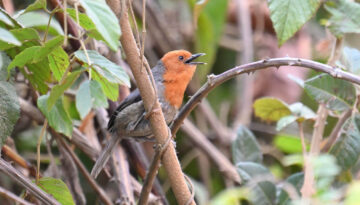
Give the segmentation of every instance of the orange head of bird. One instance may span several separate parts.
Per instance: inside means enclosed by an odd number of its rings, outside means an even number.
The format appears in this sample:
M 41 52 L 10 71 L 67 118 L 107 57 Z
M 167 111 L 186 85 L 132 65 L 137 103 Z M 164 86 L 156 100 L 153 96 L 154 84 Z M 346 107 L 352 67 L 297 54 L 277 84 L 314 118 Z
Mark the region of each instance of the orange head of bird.
M 165 99 L 173 106 L 177 108 L 181 106 L 185 90 L 191 79 L 193 75 L 198 64 L 204 64 L 203 62 L 199 62 L 193 61 L 199 57 L 205 55 L 204 53 L 192 54 L 190 52 L 183 50 L 176 50 L 167 53 L 163 56 L 161 60 L 165 68 L 163 76 L 163 81 L 165 89 Z

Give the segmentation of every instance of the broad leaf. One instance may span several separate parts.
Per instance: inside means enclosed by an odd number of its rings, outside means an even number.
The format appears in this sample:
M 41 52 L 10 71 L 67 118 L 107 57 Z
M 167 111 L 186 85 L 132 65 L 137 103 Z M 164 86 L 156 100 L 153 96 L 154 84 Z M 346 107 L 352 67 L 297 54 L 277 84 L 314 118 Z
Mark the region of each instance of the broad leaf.
M 129 87 L 130 87 L 130 81 L 128 76 L 124 70 L 119 66 L 109 60 L 95 51 L 91 50 L 87 50 L 91 63 L 90 67 L 96 71 L 96 72 L 107 80 L 112 83 L 124 84 Z M 75 53 L 75 57 L 77 58 L 84 63 L 88 65 L 89 65 L 89 63 L 84 52 L 85 51 L 80 50 L 76 52 Z
M 0 81 L 6 81 L 7 77 L 7 66 L 10 64 L 11 60 L 5 53 L 0 51 Z
M 255 116 L 256 116 L 265 121 L 277 121 L 283 117 L 291 114 L 291 111 L 286 103 L 283 102 L 278 99 L 269 97 L 265 97 L 256 100 L 253 105 L 255 112 Z
M 48 90 L 48 86 L 46 82 L 50 79 L 50 72 L 49 63 L 47 59 L 43 59 L 43 60 L 37 63 L 33 64 L 27 64 L 27 67 L 30 72 L 29 73 L 22 68 L 20 70 L 30 82 L 35 89 L 39 91 L 40 91 L 41 94 L 45 94 Z
M 26 64 L 31 63 L 34 58 L 36 54 L 40 49 L 42 47 L 38 46 L 35 46 L 27 48 L 21 52 L 17 55 L 15 57 L 8 67 L 8 71 L 15 67 L 19 67 L 21 68 L 25 66 Z
M 19 22 L 26 27 L 32 27 L 44 31 L 46 30 L 48 26 L 49 16 L 47 13 L 32 11 L 31 12 L 23 13 L 15 19 Z M 58 21 L 54 18 L 52 18 L 50 24 L 49 30 L 49 34 L 56 35 L 64 35 L 64 33 L 61 26 Z
M 69 57 L 67 53 L 60 47 L 56 47 L 48 56 L 49 64 L 49 66 L 56 80 L 60 81 L 60 80 L 64 74 L 69 65 Z
M 37 184 L 42 190 L 46 192 L 52 196 L 59 202 L 63 205 L 75 205 L 74 201 L 70 192 L 68 188 L 64 182 L 60 179 L 53 178 L 49 177 L 42 177 L 44 178 L 40 178 L 39 183 Z
M 277 35 L 278 41 L 280 46 L 285 42 L 291 37 L 314 15 L 320 4 L 320 0 L 270 0 L 269 2 L 270 16 L 274 26 Z
M 300 102 L 296 102 L 298 103 L 291 104 L 289 107 L 293 115 L 297 117 L 297 121 L 299 122 L 303 122 L 305 120 L 311 119 L 315 119 L 316 117 L 316 115 L 311 109 Z
M 28 12 L 40 9 L 46 9 L 46 0 L 36 0 L 35 2 L 31 4 L 26 8 L 24 12 Z
M 5 43 L 17 46 L 20 46 L 21 44 L 21 43 L 12 33 L 5 29 L 1 28 L 0 29 L 0 41 L 4 42 Z M 0 47 L 0 49 L 3 49 L 3 47 Z
M 19 117 L 20 113 L 20 107 L 14 86 L 9 83 L 2 80 L 6 80 L 6 68 L 9 63 L 10 59 L 5 53 L 0 52 L 0 109 L 0 147 L 2 147 L 2 144 L 11 133 Z
M 279 131 L 280 131 L 294 122 L 299 118 L 293 115 L 289 115 L 284 117 L 283 117 L 279 120 L 277 121 L 276 130 Z
M 282 152 L 289 153 L 302 153 L 302 150 L 301 139 L 298 137 L 287 135 L 277 135 L 274 139 L 273 143 L 277 149 L 281 150 Z M 307 145 L 309 144 L 307 143 L 306 143 Z
M 360 4 L 351 1 L 345 0 L 339 0 L 337 1 L 332 1 L 331 4 L 325 4 L 325 7 L 328 12 L 332 15 L 330 19 L 326 22 L 326 24 L 330 30 L 335 36 L 340 37 L 347 33 L 360 33 L 360 21 L 359 23 L 360 15 Z
M 272 177 L 272 176 L 269 170 L 260 164 L 252 162 L 239 162 L 236 166 L 238 172 L 240 176 L 245 183 L 256 183 L 255 185 L 251 184 L 250 196 L 250 200 L 253 204 L 260 205 L 270 205 L 275 204 L 276 194 L 276 189 L 275 185 L 271 182 L 266 180 L 257 181 L 262 178 Z M 256 178 L 257 182 L 251 182 Z
M 84 8 L 86 13 L 95 25 L 99 33 L 100 33 L 107 44 L 112 50 L 116 51 L 120 45 L 119 41 L 121 32 L 118 20 L 116 16 L 108 6 L 105 1 L 101 0 L 80 0 L 80 5 Z
M 35 29 L 31 28 L 20 28 L 16 29 L 9 30 L 18 40 L 22 42 L 32 40 L 40 40 L 39 34 L 38 33 Z
M 35 55 L 33 61 L 32 59 L 32 63 L 35 63 L 40 61 L 45 58 L 53 51 L 63 44 L 64 41 L 64 37 L 62 36 L 58 36 L 46 42 L 44 46 L 41 46 L 41 47 L 37 53 Z
M 343 52 L 342 50 L 341 64 L 347 69 L 351 72 L 357 75 L 360 75 L 360 52 L 358 49 L 349 47 L 344 47 Z
M 4 13 L 0 12 L 0 21 L 8 25 L 9 26 L 13 27 L 14 25 L 10 18 L 6 15 Z
M 356 97 L 356 93 L 355 88 L 351 83 L 344 80 L 334 78 L 327 74 L 321 74 L 305 81 L 304 88 L 307 93 L 319 103 L 325 103 L 327 108 L 334 111 L 342 111 L 346 110 L 351 109 L 355 101 Z
M 65 111 L 62 99 L 58 99 L 53 107 L 49 112 L 47 108 L 47 103 L 49 96 L 50 95 L 43 95 L 38 98 L 37 104 L 42 113 L 45 115 L 48 121 L 49 125 L 53 128 L 58 132 L 62 133 L 67 136 L 71 137 L 73 127 L 72 122 L 66 111 Z
M 243 162 L 248 161 L 261 163 L 262 161 L 262 153 L 259 145 L 255 137 L 251 131 L 245 127 L 244 126 L 240 126 L 237 131 L 237 137 L 233 143 L 232 144 L 232 155 L 234 164 L 236 164 L 239 162 Z
M 99 83 L 100 83 L 100 85 L 104 94 L 106 95 L 106 97 L 113 101 L 117 101 L 119 93 L 119 88 L 118 84 L 109 82 L 109 81 L 100 75 L 93 69 L 91 71 L 92 78 Z
M 49 112 L 55 104 L 56 102 L 62 95 L 65 91 L 67 89 L 71 86 L 84 70 L 79 70 L 81 71 L 75 71 L 68 75 L 62 83 L 55 86 L 53 88 L 47 101 L 47 108 Z
M 303 184 L 304 178 L 304 173 L 300 172 L 298 173 L 296 173 L 290 176 L 286 179 L 286 182 L 294 186 L 294 187 L 300 196 L 300 190 Z M 288 194 L 284 189 L 281 189 L 280 196 L 279 194 L 278 201 L 277 205 L 291 205 L 292 203 Z
M 360 153 L 360 115 L 356 114 L 347 120 L 342 127 L 340 132 L 341 134 L 336 142 L 330 150 L 330 154 L 334 155 L 337 159 L 338 163 L 344 171 L 350 168 L 358 161 Z
M 82 119 L 88 114 L 92 107 L 93 108 L 102 107 L 106 107 L 108 106 L 107 99 L 102 90 L 100 84 L 96 81 L 87 81 L 83 83 L 82 83 L 78 90 L 76 94 L 76 107 Z

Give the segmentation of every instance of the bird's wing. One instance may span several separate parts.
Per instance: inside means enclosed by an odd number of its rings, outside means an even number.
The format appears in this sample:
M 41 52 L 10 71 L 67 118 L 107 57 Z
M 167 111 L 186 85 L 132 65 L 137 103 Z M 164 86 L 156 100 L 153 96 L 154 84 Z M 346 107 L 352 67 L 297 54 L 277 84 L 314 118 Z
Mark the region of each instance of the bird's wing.
M 141 101 L 142 99 L 141 97 L 138 89 L 137 89 L 132 92 L 131 92 L 129 96 L 127 96 L 117 108 L 115 112 L 112 115 L 108 123 L 108 129 L 111 133 L 113 131 L 113 127 L 118 114 L 120 112 L 126 107 L 134 103 Z

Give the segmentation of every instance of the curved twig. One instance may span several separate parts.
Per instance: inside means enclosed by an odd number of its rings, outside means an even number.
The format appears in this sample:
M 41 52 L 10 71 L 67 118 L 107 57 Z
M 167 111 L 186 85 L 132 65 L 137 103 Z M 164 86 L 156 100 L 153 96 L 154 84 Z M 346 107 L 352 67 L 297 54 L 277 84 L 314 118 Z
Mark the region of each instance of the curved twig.
M 257 70 L 264 69 L 269 67 L 292 66 L 298 66 L 312 69 L 316 71 L 326 73 L 331 75 L 332 77 L 341 79 L 360 85 L 360 77 L 348 72 L 342 70 L 336 67 L 334 67 L 324 64 L 309 60 L 298 58 L 283 57 L 283 58 L 266 59 L 250 63 L 235 67 L 225 72 L 218 75 L 212 74 L 208 76 L 208 80 L 191 98 L 182 108 L 176 117 L 172 126 L 172 135 L 174 136 L 180 127 L 183 121 L 202 99 L 212 90 L 216 87 L 228 80 L 242 74 L 247 73 L 249 74 Z

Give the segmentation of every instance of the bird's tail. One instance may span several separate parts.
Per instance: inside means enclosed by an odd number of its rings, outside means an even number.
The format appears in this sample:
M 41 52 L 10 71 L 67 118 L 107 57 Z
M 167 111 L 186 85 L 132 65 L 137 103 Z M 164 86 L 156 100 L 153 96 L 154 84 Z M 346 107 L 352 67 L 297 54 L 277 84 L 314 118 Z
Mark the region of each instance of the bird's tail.
M 91 175 L 94 178 L 96 178 L 101 171 L 105 166 L 107 162 L 112 154 L 116 146 L 120 142 L 121 138 L 120 137 L 112 136 L 108 142 L 98 158 L 95 163 L 94 167 L 92 168 Z

